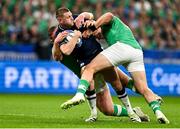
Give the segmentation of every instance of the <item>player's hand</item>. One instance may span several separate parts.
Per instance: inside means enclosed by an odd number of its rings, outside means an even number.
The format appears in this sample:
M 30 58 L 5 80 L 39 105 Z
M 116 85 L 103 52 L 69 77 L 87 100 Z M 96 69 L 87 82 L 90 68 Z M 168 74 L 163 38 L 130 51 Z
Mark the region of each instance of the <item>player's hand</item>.
M 63 40 L 68 34 L 68 32 L 64 31 L 60 33 L 59 33 L 56 38 L 55 37 L 54 43 L 58 43 L 62 41 L 63 41 Z
M 87 30 L 86 30 L 82 33 L 82 37 L 85 38 L 89 38 L 90 36 L 90 34 L 91 36 L 93 32 L 89 29 Z
M 94 26 L 95 25 L 95 21 L 93 20 L 88 20 L 84 23 L 84 27 L 87 28 L 91 26 Z
M 80 14 L 74 21 L 75 24 L 78 29 L 84 24 L 84 15 L 82 15 Z
M 78 36 L 76 37 L 81 38 L 82 37 L 82 33 L 79 31 L 78 30 L 74 30 L 74 36 Z
M 98 39 L 103 39 L 102 31 L 101 28 L 99 28 L 93 32 L 92 35 L 96 37 Z

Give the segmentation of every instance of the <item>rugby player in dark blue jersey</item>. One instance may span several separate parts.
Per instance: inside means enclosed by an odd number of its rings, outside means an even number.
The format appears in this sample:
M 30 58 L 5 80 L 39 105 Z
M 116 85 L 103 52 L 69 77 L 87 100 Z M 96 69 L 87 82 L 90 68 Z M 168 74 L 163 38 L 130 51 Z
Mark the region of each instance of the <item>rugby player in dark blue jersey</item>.
M 71 29 L 71 30 L 75 30 L 74 33 L 75 33 L 71 40 L 67 43 L 63 42 L 58 43 L 63 54 L 67 55 L 71 55 L 75 57 L 74 58 L 78 60 L 78 62 L 82 68 L 88 64 L 94 57 L 102 51 L 100 44 L 96 41 L 95 37 L 91 36 L 88 38 L 82 38 L 82 42 L 81 44 L 77 44 L 77 40 L 82 37 L 81 36 L 81 32 L 75 29 L 77 29 L 77 28 L 74 23 L 74 19 L 71 12 L 67 9 L 65 8 L 61 8 L 56 11 L 56 17 L 59 23 L 58 29 L 56 35 L 61 32 Z M 124 87 L 123 88 L 119 78 L 119 77 L 115 68 L 116 67 L 113 67 L 107 70 L 104 70 L 104 72 L 101 71 L 101 74 L 96 73 L 95 77 L 96 79 L 96 76 L 103 78 L 104 77 L 106 81 L 110 82 L 113 87 L 118 95 L 118 96 L 122 101 L 127 110 L 128 114 L 132 121 L 141 122 L 140 118 L 136 115 L 132 109 L 130 102 Z M 75 99 L 82 98 L 84 98 L 77 95 L 77 97 L 70 100 L 68 102 L 61 105 L 61 108 L 66 109 L 70 107 L 71 106 L 84 102 L 85 100 L 80 99 L 80 101 L 75 100 L 77 101 L 72 100 Z M 83 14 L 77 17 L 77 19 L 82 19 L 78 17 L 80 17 L 84 14 L 84 19 L 80 20 L 81 22 L 85 20 L 86 19 L 91 18 L 89 13 Z M 87 82 L 82 80 L 79 82 L 83 84 L 81 85 L 84 86 L 84 82 L 85 84 Z M 84 91 L 86 90 L 80 90 L 87 87 L 82 87 L 82 88 L 79 90 Z M 109 74 L 107 75 L 102 73 L 106 72 Z M 77 102 L 75 103 L 69 104 L 72 102 Z M 80 27 L 79 30 L 83 31 Z M 101 82 L 103 81 L 105 80 L 101 80 Z M 81 94 L 79 94 L 79 95 L 83 95 Z
M 80 78 L 81 70 L 81 68 L 79 64 L 76 59 L 75 59 L 73 55 L 67 55 L 69 56 L 62 54 L 62 53 L 59 48 L 59 45 L 57 44 L 53 44 L 52 51 L 52 55 L 54 60 L 59 61 L 69 69 L 76 75 L 77 75 L 78 78 Z M 92 122 L 96 121 L 97 117 L 96 100 L 96 94 L 94 88 L 92 87 L 89 87 L 94 89 L 91 89 L 86 92 L 86 97 L 88 101 L 89 106 L 91 111 L 91 113 L 90 117 L 85 120 L 87 122 Z M 54 42 L 54 40 L 56 36 L 55 32 L 57 31 L 57 27 L 54 26 L 49 29 L 49 37 L 51 37 L 51 42 Z M 62 36 L 57 38 L 61 38 L 62 38 L 66 36 L 67 33 L 65 33 L 61 35 Z M 56 39 L 58 40 L 60 39 Z

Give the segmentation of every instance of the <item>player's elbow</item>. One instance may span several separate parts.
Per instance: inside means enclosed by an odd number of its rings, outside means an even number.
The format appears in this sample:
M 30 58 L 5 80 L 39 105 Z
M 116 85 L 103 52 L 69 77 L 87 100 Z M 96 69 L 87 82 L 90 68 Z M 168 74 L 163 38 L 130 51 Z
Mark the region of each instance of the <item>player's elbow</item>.
M 55 55 L 54 57 L 53 55 L 53 59 L 56 61 L 59 61 L 61 59 L 57 58 L 59 57 Z
M 89 13 L 89 19 L 92 20 L 94 19 L 94 15 L 91 13 Z
M 107 21 L 111 21 L 114 15 L 110 12 L 106 13 L 106 15 Z

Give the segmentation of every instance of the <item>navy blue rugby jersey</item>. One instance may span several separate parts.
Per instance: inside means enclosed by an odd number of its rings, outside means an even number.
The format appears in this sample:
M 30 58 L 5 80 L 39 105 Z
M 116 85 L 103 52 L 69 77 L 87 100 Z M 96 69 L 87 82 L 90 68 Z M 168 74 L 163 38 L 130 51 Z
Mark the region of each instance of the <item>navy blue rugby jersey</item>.
M 80 45 L 76 45 L 73 51 L 70 56 L 74 56 L 72 57 L 76 58 L 77 62 L 79 63 L 80 67 L 82 67 L 86 65 L 98 54 L 103 50 L 101 47 L 101 46 L 97 41 L 94 36 L 90 36 L 89 38 L 82 38 L 82 44 Z M 61 32 L 66 31 L 59 25 L 58 24 L 58 28 L 56 32 L 56 36 Z M 73 27 L 69 29 L 74 30 L 76 29 L 77 31 L 77 29 L 74 25 Z M 85 29 L 81 28 L 80 31 L 82 31 Z M 61 42 L 60 45 L 62 45 Z

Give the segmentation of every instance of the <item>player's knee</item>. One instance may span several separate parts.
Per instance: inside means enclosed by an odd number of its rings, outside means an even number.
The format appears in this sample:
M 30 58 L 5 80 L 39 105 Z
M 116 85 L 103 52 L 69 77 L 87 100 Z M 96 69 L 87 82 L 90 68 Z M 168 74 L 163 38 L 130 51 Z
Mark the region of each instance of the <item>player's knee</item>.
M 86 66 L 84 70 L 84 71 L 89 72 L 94 74 L 95 73 L 95 69 L 91 67 Z
M 93 73 L 97 72 L 96 67 L 96 66 L 92 64 L 87 64 L 89 65 L 86 65 L 85 69 Z

